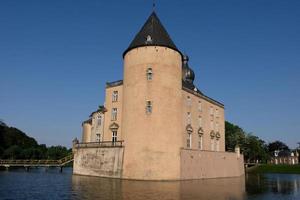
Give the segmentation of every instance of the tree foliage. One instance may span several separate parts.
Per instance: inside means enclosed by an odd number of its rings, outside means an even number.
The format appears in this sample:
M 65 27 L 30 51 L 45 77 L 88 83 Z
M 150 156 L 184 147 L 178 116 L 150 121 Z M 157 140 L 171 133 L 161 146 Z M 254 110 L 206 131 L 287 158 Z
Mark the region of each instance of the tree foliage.
M 65 156 L 71 152 L 71 150 L 65 147 L 61 146 L 54 146 L 48 147 L 44 144 L 38 144 L 34 138 L 28 136 L 23 132 L 16 128 L 12 127 L 8 127 L 4 122 L 0 120 L 0 159 L 59 159 Z
M 268 148 L 268 146 L 265 141 L 254 135 L 250 133 L 246 133 L 242 128 L 238 126 L 226 121 L 225 124 L 225 136 L 226 150 L 229 151 L 235 150 L 234 149 L 237 144 L 240 147 L 241 151 L 244 155 L 245 161 L 248 162 L 254 162 L 258 161 L 262 162 L 266 162 L 269 157 Z

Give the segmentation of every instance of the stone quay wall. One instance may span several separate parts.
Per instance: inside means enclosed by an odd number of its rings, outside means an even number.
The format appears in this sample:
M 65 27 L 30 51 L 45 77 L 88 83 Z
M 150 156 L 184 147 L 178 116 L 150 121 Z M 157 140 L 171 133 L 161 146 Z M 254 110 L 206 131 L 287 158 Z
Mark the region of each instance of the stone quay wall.
M 122 178 L 123 157 L 124 149 L 123 147 L 86 147 L 82 148 L 78 148 L 74 149 L 74 157 L 73 170 L 73 174 L 81 175 L 96 176 L 105 177 L 118 178 Z

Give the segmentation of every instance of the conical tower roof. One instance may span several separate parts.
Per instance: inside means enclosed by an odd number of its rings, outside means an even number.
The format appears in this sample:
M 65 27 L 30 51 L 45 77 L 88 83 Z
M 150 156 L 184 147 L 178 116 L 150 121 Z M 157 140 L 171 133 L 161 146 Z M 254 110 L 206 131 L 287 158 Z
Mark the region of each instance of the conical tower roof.
M 155 12 L 152 12 L 151 14 L 141 29 L 137 34 L 129 46 L 125 51 L 123 54 L 123 58 L 127 52 L 134 48 L 145 46 L 162 46 L 170 48 L 180 53 L 181 55 L 181 53 L 177 48 L 164 27 L 157 16 Z

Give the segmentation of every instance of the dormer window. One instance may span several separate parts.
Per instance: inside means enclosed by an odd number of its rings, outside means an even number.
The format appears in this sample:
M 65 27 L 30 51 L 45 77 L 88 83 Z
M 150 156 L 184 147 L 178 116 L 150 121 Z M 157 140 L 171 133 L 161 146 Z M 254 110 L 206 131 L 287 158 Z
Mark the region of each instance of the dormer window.
M 147 78 L 147 80 L 152 80 L 153 75 L 152 68 L 148 68 L 146 72 Z
M 152 44 L 152 38 L 149 34 L 146 39 L 146 44 Z

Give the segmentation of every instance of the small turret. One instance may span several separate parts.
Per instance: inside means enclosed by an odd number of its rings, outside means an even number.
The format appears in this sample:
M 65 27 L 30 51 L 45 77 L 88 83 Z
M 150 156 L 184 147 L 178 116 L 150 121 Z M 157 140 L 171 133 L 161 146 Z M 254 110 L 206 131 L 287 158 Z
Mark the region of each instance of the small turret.
M 194 78 L 195 80 L 195 75 L 194 71 L 190 68 L 188 64 L 189 58 L 187 55 L 184 55 L 183 58 L 182 74 L 182 79 L 186 82 L 190 84 L 193 84 Z

